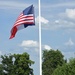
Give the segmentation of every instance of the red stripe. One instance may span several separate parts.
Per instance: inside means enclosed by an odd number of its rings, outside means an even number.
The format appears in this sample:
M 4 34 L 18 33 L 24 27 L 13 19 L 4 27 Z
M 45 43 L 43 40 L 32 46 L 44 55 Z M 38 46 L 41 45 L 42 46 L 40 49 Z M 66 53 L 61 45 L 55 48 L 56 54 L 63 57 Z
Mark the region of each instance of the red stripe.
M 12 28 L 11 33 L 10 39 L 13 39 L 11 38 L 15 37 L 15 35 L 17 31 L 17 27 L 16 26 Z

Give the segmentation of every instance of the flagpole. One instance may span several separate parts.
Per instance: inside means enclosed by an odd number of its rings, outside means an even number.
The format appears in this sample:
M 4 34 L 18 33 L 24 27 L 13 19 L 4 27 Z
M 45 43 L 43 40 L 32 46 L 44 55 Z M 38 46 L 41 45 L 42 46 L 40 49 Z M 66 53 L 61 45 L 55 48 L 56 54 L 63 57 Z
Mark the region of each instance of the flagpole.
M 40 59 L 40 75 L 42 75 L 42 56 L 41 43 L 41 11 L 40 0 L 39 1 L 39 48 L 40 52 L 39 50 L 40 57 L 39 55 Z

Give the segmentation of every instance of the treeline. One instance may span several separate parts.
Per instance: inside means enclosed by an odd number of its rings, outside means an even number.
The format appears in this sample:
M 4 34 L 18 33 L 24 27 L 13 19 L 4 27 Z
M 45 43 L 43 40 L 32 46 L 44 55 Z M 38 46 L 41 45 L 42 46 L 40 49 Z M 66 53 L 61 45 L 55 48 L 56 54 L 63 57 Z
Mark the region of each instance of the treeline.
M 75 58 L 70 58 L 69 62 L 66 62 L 68 61 L 64 59 L 64 55 L 62 55 L 62 53 L 58 50 L 51 50 L 47 51 L 49 50 L 44 50 L 43 52 L 43 56 L 42 61 L 43 59 L 42 65 L 43 75 L 75 75 Z
M 43 50 L 42 57 L 42 75 L 75 75 L 75 58 L 71 58 L 69 61 L 68 63 L 67 60 L 64 59 L 64 55 L 60 52 L 62 51 L 56 50 L 50 49 L 52 50 Z M 34 64 L 34 61 L 30 60 L 30 55 L 29 54 L 25 52 L 26 53 L 20 54 L 13 54 L 5 55 L 1 55 L 0 60 L 0 75 L 34 75 L 33 68 L 29 67 L 33 64 Z

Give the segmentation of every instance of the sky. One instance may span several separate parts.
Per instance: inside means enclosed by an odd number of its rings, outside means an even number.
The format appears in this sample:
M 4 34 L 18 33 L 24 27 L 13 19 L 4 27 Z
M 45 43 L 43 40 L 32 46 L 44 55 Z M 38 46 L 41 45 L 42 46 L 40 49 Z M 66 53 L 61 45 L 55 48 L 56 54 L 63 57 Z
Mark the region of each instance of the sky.
M 42 26 L 42 44 L 45 44 L 49 47 L 55 50 L 59 49 L 62 53 L 64 56 L 64 58 L 69 60 L 71 57 L 75 57 L 75 49 L 74 51 L 75 47 L 75 34 L 74 36 L 75 30 L 75 0 L 51 0 L 53 1 L 49 0 L 41 0 L 41 14 L 42 22 L 41 20 Z
M 9 53 L 13 54 L 16 53 L 20 53 L 27 52 L 30 56 L 31 60 L 35 61 L 35 64 L 31 66 L 34 70 L 34 75 L 40 75 L 39 70 L 39 27 L 38 29 L 39 23 L 39 16 L 38 0 L 0 0 L 0 31 L 0 55 L 9 54 Z M 41 27 L 42 27 L 41 31 L 42 35 L 41 36 L 42 50 L 46 49 L 48 50 L 52 49 L 56 50 L 59 49 L 62 53 L 64 56 L 64 58 L 69 60 L 71 57 L 75 57 L 75 34 L 74 36 L 75 30 L 75 0 L 41 0 L 41 5 L 40 9 L 41 13 Z M 10 34 L 11 29 L 14 24 L 14 23 L 19 15 L 24 9 L 32 4 L 34 5 L 35 17 L 35 26 L 30 26 L 17 32 L 17 33 L 14 39 L 9 40 Z

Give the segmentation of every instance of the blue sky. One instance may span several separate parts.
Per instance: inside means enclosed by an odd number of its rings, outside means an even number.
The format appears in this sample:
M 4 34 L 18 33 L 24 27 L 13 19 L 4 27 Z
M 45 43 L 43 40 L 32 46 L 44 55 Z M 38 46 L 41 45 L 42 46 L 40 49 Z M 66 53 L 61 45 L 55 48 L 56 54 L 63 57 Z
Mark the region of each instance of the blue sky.
M 30 55 L 31 60 L 35 61 L 35 64 L 32 66 L 34 70 L 34 75 L 39 75 L 39 49 L 38 45 L 39 37 L 38 39 L 39 34 L 38 29 L 38 0 L 26 0 L 28 1 L 24 0 L 0 0 L 0 29 L 1 27 L 0 32 L 1 32 L 0 35 L 0 55 L 5 54 L 9 54 L 9 53 L 13 54 L 14 53 L 19 53 L 28 52 Z M 42 50 L 45 49 L 55 49 L 53 50 L 59 49 L 63 54 L 65 58 L 65 59 L 69 59 L 71 57 L 75 57 L 75 49 L 74 51 L 75 47 L 75 34 L 74 36 L 75 30 L 75 0 L 41 0 L 41 17 L 42 33 Z M 23 10 L 27 7 L 31 5 L 32 4 L 33 4 L 35 9 L 35 13 L 36 25 L 34 26 L 30 26 L 17 32 L 16 36 L 13 39 L 9 40 L 10 35 L 10 31 L 16 19 Z
M 75 30 L 75 0 L 44 0 L 44 1 L 42 0 L 41 3 L 41 7 L 42 23 L 42 44 L 46 44 L 47 46 L 51 46 L 49 47 L 56 50 L 57 49 L 59 49 L 63 54 L 65 59 L 68 59 L 72 57 L 75 57 L 75 49 L 74 51 L 75 47 L 75 34 L 74 36 Z

